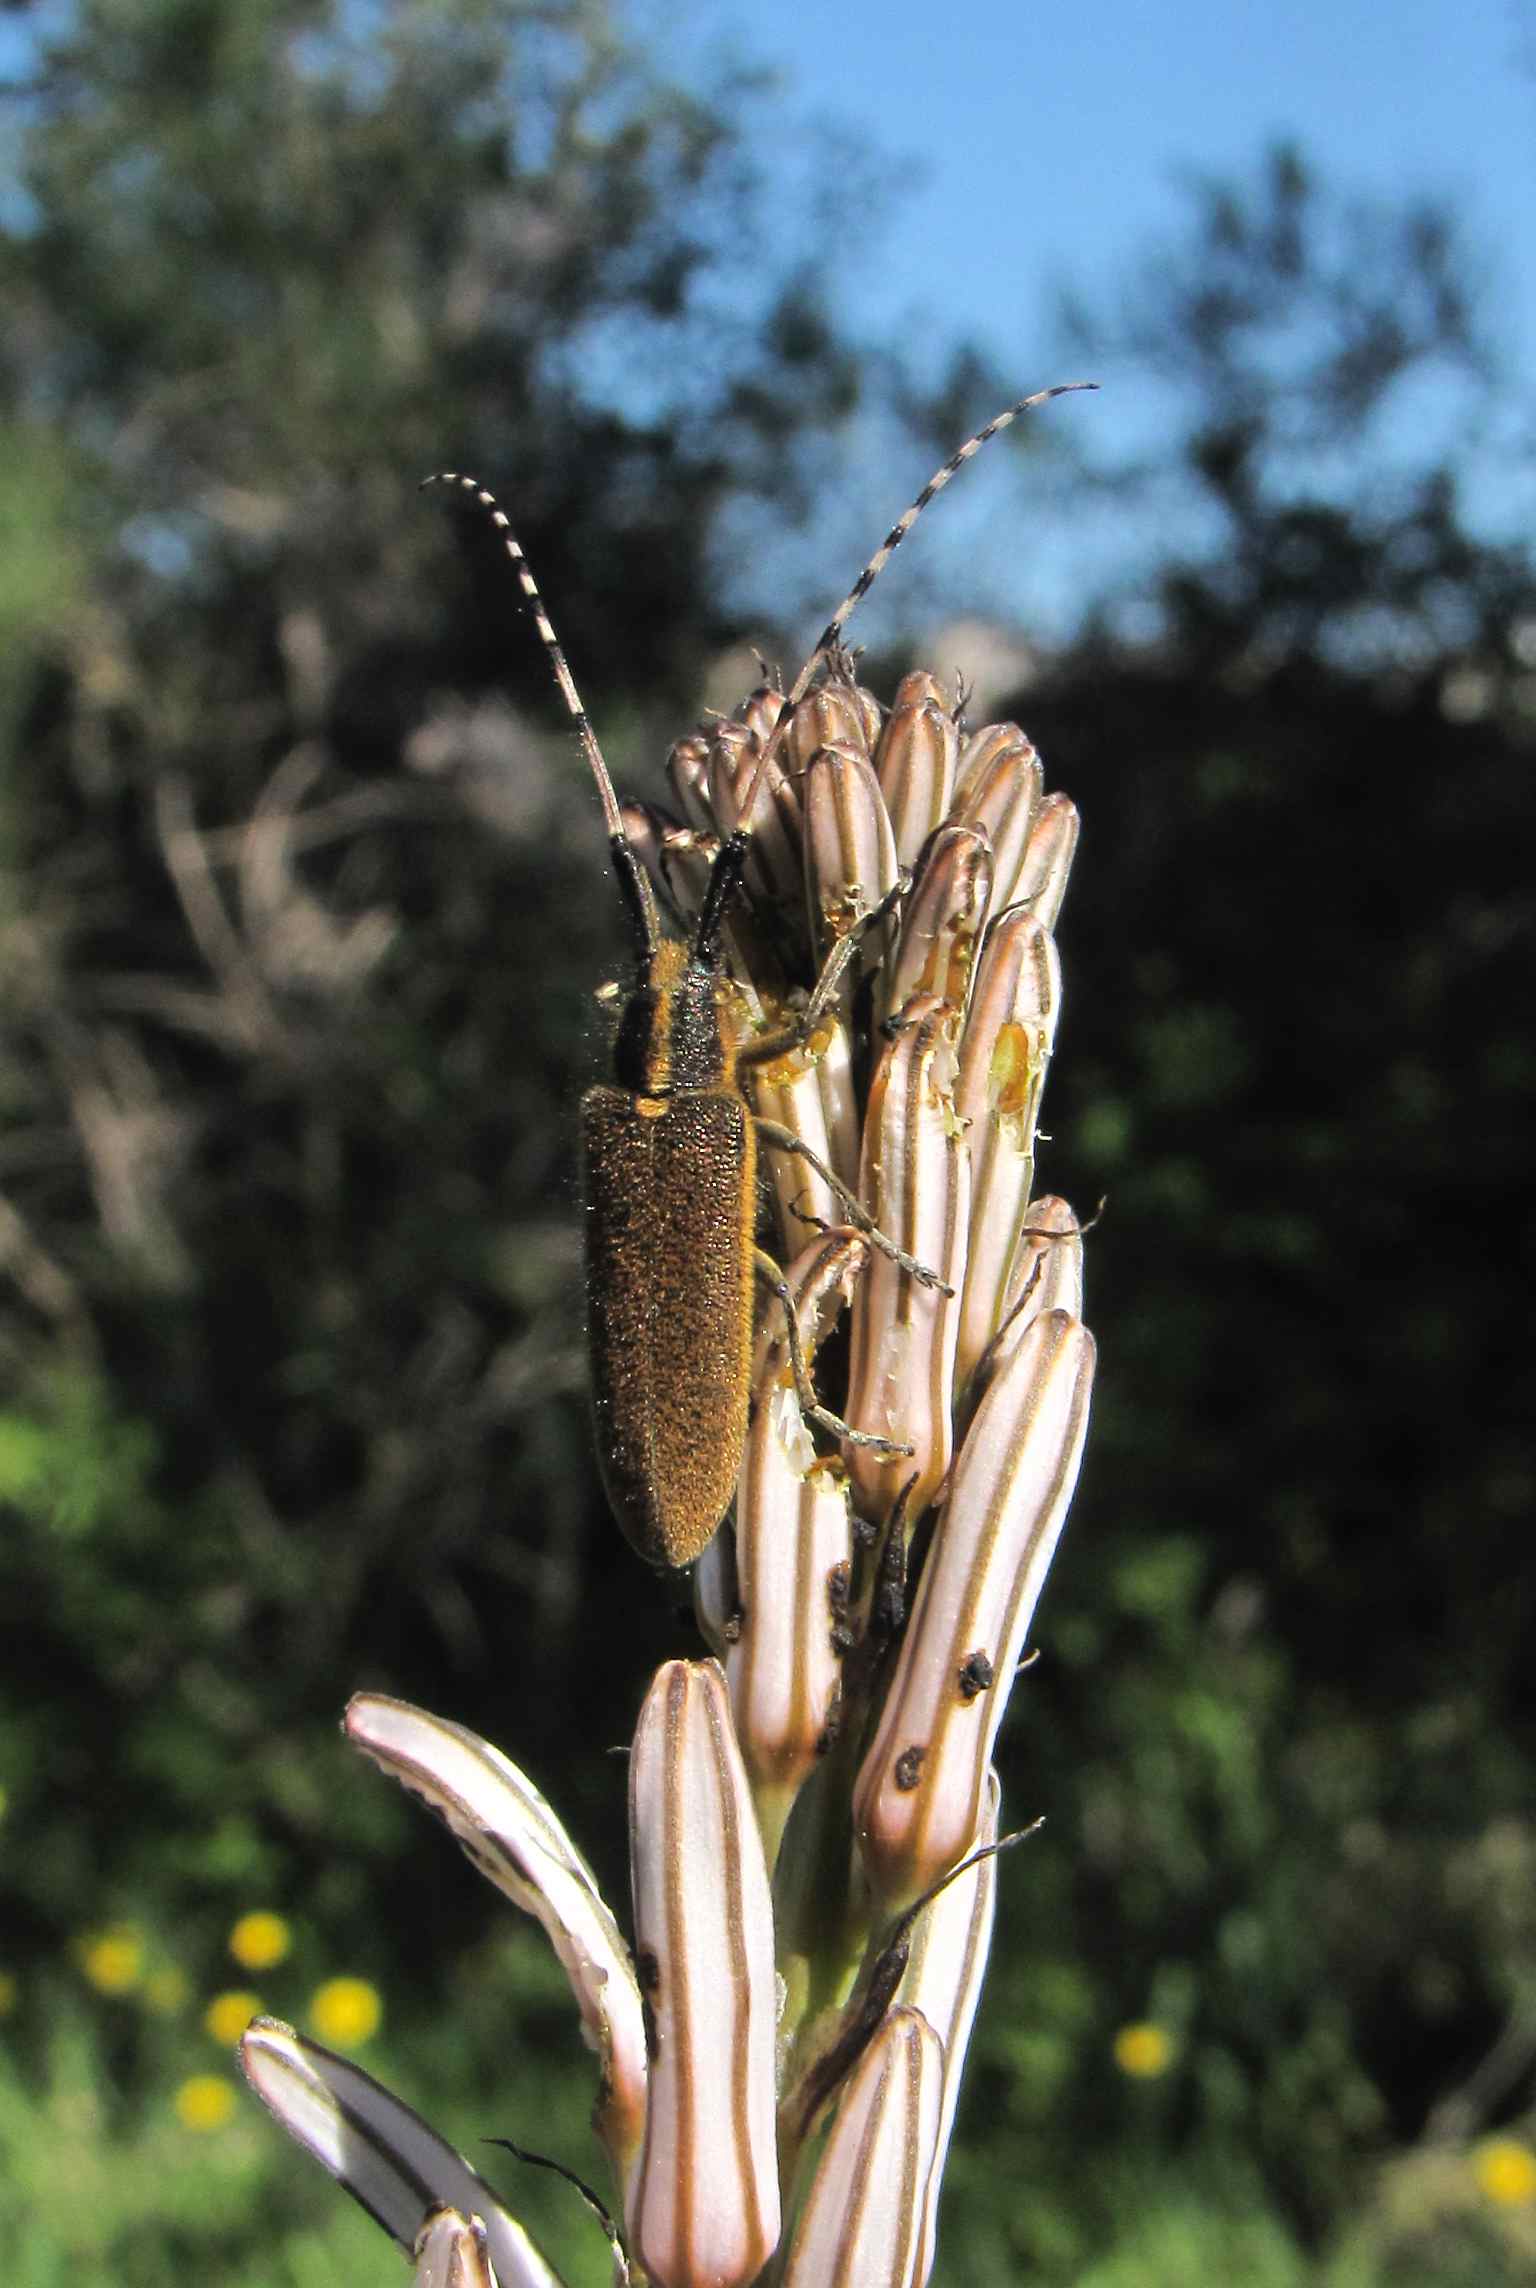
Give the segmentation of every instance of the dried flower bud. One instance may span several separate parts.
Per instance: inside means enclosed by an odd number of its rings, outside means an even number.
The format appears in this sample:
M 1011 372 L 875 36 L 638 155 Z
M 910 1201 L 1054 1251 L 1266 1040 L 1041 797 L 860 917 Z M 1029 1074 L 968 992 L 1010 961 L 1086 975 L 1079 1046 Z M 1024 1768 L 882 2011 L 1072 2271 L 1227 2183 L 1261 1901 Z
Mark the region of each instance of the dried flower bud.
M 903 2003 L 893 2007 L 850 2075 L 812 2183 L 783 2279 L 788 2288 L 915 2288 L 923 2249 L 923 2221 L 938 2139 L 942 2104 L 943 2054 L 941 2041 L 921 2013 Z
M 677 740 L 669 751 L 666 768 L 678 809 L 687 824 L 700 831 L 714 832 L 716 824 L 710 805 L 709 784 L 710 736 L 699 730 Z
M 913 1447 L 912 1459 L 882 1460 L 866 1449 L 849 1450 L 859 1508 L 870 1519 L 883 1520 L 909 1483 L 908 1507 L 914 1518 L 943 1481 L 951 1457 L 954 1360 L 969 1211 L 969 1163 L 954 1104 L 956 1015 L 940 1002 L 919 1000 L 907 1011 L 907 1023 L 879 1066 L 870 1093 L 860 1194 L 881 1231 L 956 1292 L 922 1284 L 878 1252 L 855 1293 L 848 1415 L 856 1427 Z
M 774 2044 L 777 1999 L 768 1875 L 722 1672 L 713 1660 L 663 1664 L 644 1701 L 630 1759 L 631 1854 L 637 1965 L 646 2002 L 650 2058 L 649 2103 L 640 2165 L 626 2188 L 626 2219 L 632 2251 L 659 2288 L 740 2288 L 755 2277 L 777 2244 L 780 2226 L 775 2117 Z
M 1017 1662 L 1075 1483 L 1086 1427 L 1094 1357 L 1093 1341 L 1079 1323 L 1056 1311 L 1034 1322 L 983 1398 L 957 1460 L 949 1497 L 924 1569 L 878 1728 L 854 1789 L 855 1830 L 872 1892 L 890 1909 L 909 1902 L 962 1856 L 976 1837 L 987 1768 Z

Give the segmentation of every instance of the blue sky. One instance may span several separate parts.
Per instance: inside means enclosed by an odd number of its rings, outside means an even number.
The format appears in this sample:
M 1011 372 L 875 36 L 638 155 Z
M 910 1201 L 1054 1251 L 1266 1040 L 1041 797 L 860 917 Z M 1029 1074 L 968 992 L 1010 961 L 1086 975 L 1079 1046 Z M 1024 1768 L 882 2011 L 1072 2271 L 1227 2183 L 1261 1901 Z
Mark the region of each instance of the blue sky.
M 935 360 L 960 335 L 978 338 L 1023 388 L 1061 377 L 1047 321 L 1057 286 L 1104 294 L 1149 243 L 1181 226 L 1180 175 L 1249 172 L 1266 144 L 1291 138 L 1329 181 L 1361 193 L 1435 193 L 1460 213 L 1483 268 L 1485 315 L 1502 362 L 1529 377 L 1536 357 L 1536 0 L 1301 0 L 1301 4 L 1234 8 L 1209 0 L 1098 0 L 1095 6 L 918 6 L 915 0 L 840 0 L 825 10 L 745 0 L 627 0 L 627 19 L 691 86 L 719 85 L 723 57 L 732 53 L 776 70 L 796 116 L 823 120 L 830 165 L 845 129 L 876 157 L 874 202 L 857 190 L 837 258 L 838 310 L 857 339 L 931 341 Z M 1107 375 L 1103 398 L 1051 410 L 1050 419 L 1100 423 L 1094 434 L 1140 436 L 1150 398 L 1133 375 Z M 871 490 L 846 546 L 876 540 L 911 471 L 878 463 L 849 471 L 852 490 Z M 1517 502 L 1505 463 L 1475 480 L 1483 521 L 1496 529 L 1536 509 L 1528 461 Z M 1429 414 L 1453 425 L 1461 414 L 1450 401 Z M 957 503 L 938 516 L 978 516 Z

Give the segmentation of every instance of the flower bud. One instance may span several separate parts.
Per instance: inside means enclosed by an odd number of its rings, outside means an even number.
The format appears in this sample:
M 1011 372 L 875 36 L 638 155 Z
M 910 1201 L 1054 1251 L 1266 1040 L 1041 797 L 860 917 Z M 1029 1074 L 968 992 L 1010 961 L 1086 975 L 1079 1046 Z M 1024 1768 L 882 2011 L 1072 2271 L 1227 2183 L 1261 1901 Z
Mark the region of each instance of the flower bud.
M 905 1027 L 886 1055 L 871 1085 L 860 1194 L 880 1230 L 955 1292 L 921 1283 L 881 1253 L 874 1253 L 855 1293 L 847 1418 L 858 1428 L 912 1447 L 912 1457 L 883 1461 L 867 1449 L 850 1449 L 849 1458 L 860 1512 L 873 1521 L 885 1519 L 909 1480 L 908 1514 L 914 1519 L 944 1479 L 951 1458 L 953 1373 L 969 1207 L 969 1160 L 953 1100 L 957 1017 L 943 1003 L 919 999 L 909 1007 Z
M 958 1012 L 965 1011 L 980 937 L 990 900 L 993 872 L 992 853 L 987 835 L 973 827 L 946 827 L 937 834 L 906 905 L 899 944 L 890 968 L 885 1011 L 893 1020 L 919 994 L 936 996 Z
M 920 2276 L 926 2196 L 938 2141 L 942 2102 L 943 2052 L 939 2038 L 918 2010 L 897 2003 L 850 2073 L 801 2218 L 783 2280 L 785 2288 L 913 2288 Z
M 942 824 L 952 804 L 960 737 L 953 716 L 931 676 L 917 673 L 904 679 L 875 752 L 876 771 L 892 822 L 899 864 L 911 868 L 931 835 Z
M 866 754 L 845 742 L 821 746 L 808 762 L 802 787 L 805 815 L 806 888 L 819 946 L 826 953 L 893 890 L 897 874 L 894 838 L 874 770 Z M 882 957 L 889 924 L 871 932 L 860 965 L 869 968 Z
M 778 2242 L 780 2219 L 776 2148 L 774 2050 L 777 1998 L 768 1874 L 722 1672 L 715 1661 L 664 1663 L 645 1698 L 630 1757 L 630 1819 L 636 1955 L 646 2011 L 650 2072 L 645 2137 L 639 2164 L 625 2191 L 630 2248 L 658 2288 L 740 2288 L 756 2276 Z
M 498 2288 L 490 2259 L 485 2224 L 477 2217 L 467 2218 L 446 2205 L 430 2211 L 415 2245 L 415 2288 Z
M 964 1855 L 977 1835 L 988 1764 L 1014 1672 L 1074 1486 L 1086 1428 L 1094 1358 L 1093 1342 L 1079 1322 L 1054 1311 L 1034 1321 L 984 1396 L 959 1454 L 950 1491 L 923 1572 L 877 1731 L 855 1785 L 853 1820 L 864 1867 L 876 1898 L 891 1909 L 911 1901 Z

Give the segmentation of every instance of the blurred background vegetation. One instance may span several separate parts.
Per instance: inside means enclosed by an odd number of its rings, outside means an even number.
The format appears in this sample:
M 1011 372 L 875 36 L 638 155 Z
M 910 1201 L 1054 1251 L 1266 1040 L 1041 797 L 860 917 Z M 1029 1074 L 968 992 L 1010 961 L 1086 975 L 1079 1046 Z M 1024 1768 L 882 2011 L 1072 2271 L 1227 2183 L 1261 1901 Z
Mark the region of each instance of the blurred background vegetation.
M 1533 563 L 1468 529 L 1454 467 L 1387 448 L 1416 392 L 1456 380 L 1482 429 L 1525 408 L 1487 351 L 1454 218 L 1424 206 L 1361 206 L 1285 151 L 1190 193 L 1186 227 L 1103 312 L 1042 312 L 1029 370 L 998 375 L 961 345 L 939 389 L 843 338 L 814 206 L 798 244 L 766 226 L 764 192 L 793 108 L 745 84 L 703 109 L 658 80 L 593 1 L 83 0 L 6 92 L 0 479 L 0 1501 L 0 2241 L 15 2288 L 197 2277 L 270 2288 L 399 2277 L 396 2259 L 230 2082 L 230 1990 L 340 2037 L 459 2138 L 522 2137 L 591 2173 L 588 2065 L 544 1945 L 336 1735 L 349 1689 L 387 1687 L 479 1727 L 528 1765 L 622 1897 L 622 1742 L 650 1664 L 688 1637 L 604 1520 L 584 1423 L 571 1139 L 574 1101 L 601 1056 L 590 993 L 620 954 L 596 813 L 495 554 L 412 488 L 429 468 L 468 467 L 505 492 L 617 767 L 643 792 L 703 701 L 736 698 L 750 639 L 788 654 L 856 568 L 840 553 L 805 596 L 754 590 L 753 546 L 836 507 L 863 544 L 974 420 L 1069 368 L 1159 377 L 1183 411 L 1154 459 L 1117 463 L 1112 391 L 993 451 L 999 519 L 1042 499 L 1167 533 L 1155 584 L 1082 596 L 1072 635 L 988 710 L 1021 715 L 1087 822 L 1062 934 L 1069 993 L 1044 1175 L 1085 1209 L 1108 1193 L 1088 1287 L 1103 1363 L 1096 1438 L 1003 1757 L 1010 1807 L 1049 1828 L 1005 1873 L 1000 1938 L 951 2176 L 939 2276 L 950 2283 L 1478 2285 L 1536 2278 L 1536 1944 L 1528 1258 L 1536 591 Z M 577 2280 L 606 2278 L 606 2249 L 564 2187 L 489 2168 Z M 904 440 L 879 499 L 839 491 L 844 446 L 871 420 Z

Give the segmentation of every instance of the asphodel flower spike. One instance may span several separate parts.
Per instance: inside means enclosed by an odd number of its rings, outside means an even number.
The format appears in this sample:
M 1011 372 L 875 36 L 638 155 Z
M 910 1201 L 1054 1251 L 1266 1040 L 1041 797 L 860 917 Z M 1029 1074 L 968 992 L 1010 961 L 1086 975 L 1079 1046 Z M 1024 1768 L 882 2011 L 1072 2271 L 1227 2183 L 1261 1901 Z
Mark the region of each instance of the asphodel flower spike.
M 750 1208 L 732 1243 L 762 1281 L 752 1344 L 743 1307 L 726 1348 L 751 1364 L 738 1406 L 712 1405 L 717 1450 L 694 1458 L 737 1486 L 726 1524 L 663 1550 L 694 1558 L 695 1614 L 715 1659 L 668 1661 L 646 1693 L 628 1766 L 632 1919 L 627 1937 L 583 1858 L 534 1784 L 473 1733 L 376 1694 L 353 1701 L 348 1738 L 443 1817 L 478 1869 L 542 1926 L 567 1973 L 599 2071 L 594 2124 L 607 2160 L 617 2264 L 657 2288 L 923 2288 L 935 2263 L 941 2179 L 995 1915 L 1003 1716 L 1079 1471 L 1095 1358 L 1083 1321 L 1083 1229 L 1063 1200 L 1034 1192 L 1038 1117 L 1062 1001 L 1054 928 L 1078 839 L 1078 815 L 1017 723 L 971 725 L 937 673 L 914 671 L 885 711 L 842 644 L 848 618 L 923 508 L 1020 405 L 963 445 L 887 535 L 787 694 L 775 680 L 673 746 L 667 768 L 680 817 L 617 802 L 560 648 L 505 518 L 495 511 L 583 743 L 664 1000 L 691 950 L 695 1026 L 719 1041 L 777 1244 L 754 1255 Z M 272 2109 L 412 2254 L 424 2288 L 557 2288 L 556 2276 L 481 2177 L 367 2076 L 265 2020 L 245 2037 L 246 2070 Z M 625 1415 L 638 1500 L 646 1429 L 639 1404 Z M 671 1112 L 643 1091 L 631 1103 L 637 1129 Z M 686 1231 L 689 1201 L 668 1199 L 667 1214 Z

